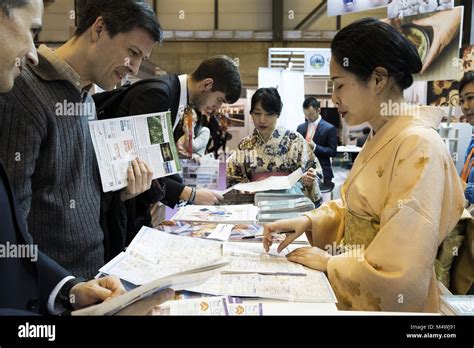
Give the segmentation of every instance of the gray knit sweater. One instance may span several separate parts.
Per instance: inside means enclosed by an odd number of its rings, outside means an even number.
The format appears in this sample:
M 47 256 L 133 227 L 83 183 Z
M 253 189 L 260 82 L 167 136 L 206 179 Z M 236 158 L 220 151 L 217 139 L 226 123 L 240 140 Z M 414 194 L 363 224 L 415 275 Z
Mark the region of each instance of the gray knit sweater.
M 23 216 L 28 222 L 29 232 L 40 249 L 76 276 L 93 277 L 104 263 L 104 234 L 100 225 L 100 213 L 101 185 L 88 125 L 88 120 L 90 107 L 76 108 L 80 113 L 60 115 L 58 103 L 65 105 L 80 105 L 84 100 L 86 104 L 94 102 L 90 96 L 83 99 L 80 90 L 69 81 L 59 78 L 65 71 L 60 71 L 40 52 L 40 66 L 32 68 L 28 67 L 15 82 L 15 86 L 11 93 L 0 95 L 0 157 L 3 161 L 13 185 Z

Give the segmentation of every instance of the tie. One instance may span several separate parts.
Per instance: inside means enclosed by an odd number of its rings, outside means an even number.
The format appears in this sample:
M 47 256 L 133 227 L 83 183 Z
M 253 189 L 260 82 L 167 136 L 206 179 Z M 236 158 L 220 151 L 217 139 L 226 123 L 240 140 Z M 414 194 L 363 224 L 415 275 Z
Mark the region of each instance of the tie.
M 315 133 L 316 127 L 311 126 L 313 125 L 308 124 L 308 127 L 306 136 L 306 140 L 309 144 L 312 141 Z

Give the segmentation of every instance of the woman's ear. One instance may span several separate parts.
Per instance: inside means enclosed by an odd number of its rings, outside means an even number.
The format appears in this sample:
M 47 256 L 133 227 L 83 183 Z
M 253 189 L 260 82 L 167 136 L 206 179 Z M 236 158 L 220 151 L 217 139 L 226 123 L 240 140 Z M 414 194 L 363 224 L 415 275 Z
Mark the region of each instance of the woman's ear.
M 386 68 L 380 67 L 376 67 L 378 68 L 375 68 L 372 74 L 372 79 L 374 83 L 375 89 L 376 94 L 380 94 L 387 84 L 388 80 L 388 72 Z

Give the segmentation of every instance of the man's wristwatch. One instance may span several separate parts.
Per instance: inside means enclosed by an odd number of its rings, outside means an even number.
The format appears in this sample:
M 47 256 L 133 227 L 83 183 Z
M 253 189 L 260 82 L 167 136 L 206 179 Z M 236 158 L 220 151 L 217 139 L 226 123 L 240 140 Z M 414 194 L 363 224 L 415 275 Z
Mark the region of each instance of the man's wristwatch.
M 190 197 L 187 204 L 189 204 L 193 205 L 195 203 L 196 193 L 196 188 L 193 187 L 192 190 Z
M 59 292 L 57 296 L 57 301 L 68 311 L 72 311 L 75 309 L 72 305 L 73 301 L 74 303 L 74 298 L 71 298 L 70 293 L 71 289 L 76 285 L 83 282 L 86 282 L 87 280 L 83 278 L 75 278 L 67 281 L 62 287 Z

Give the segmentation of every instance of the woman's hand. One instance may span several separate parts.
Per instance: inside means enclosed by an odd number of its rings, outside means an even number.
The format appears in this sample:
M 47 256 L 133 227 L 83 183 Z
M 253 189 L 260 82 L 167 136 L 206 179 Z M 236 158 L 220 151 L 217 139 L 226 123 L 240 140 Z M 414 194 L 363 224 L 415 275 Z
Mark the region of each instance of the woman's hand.
M 128 186 L 120 192 L 120 196 L 123 202 L 132 198 L 133 198 L 150 189 L 153 178 L 153 172 L 146 162 L 142 161 L 138 158 L 132 161 L 132 165 L 128 170 Z
M 324 272 L 328 271 L 327 270 L 327 264 L 331 256 L 328 252 L 316 247 L 303 247 L 295 250 L 290 253 L 286 256 L 288 260 L 293 262 L 298 263 L 310 268 Z
M 316 175 L 316 171 L 312 168 L 310 168 L 303 176 L 301 180 L 302 180 L 303 185 L 307 187 L 311 187 L 315 182 L 317 176 Z
M 307 216 L 296 217 L 298 218 L 280 220 L 272 223 L 269 223 L 264 226 L 264 230 L 263 245 L 266 252 L 268 252 L 273 242 L 273 238 L 272 234 L 285 231 L 296 231 L 293 233 L 287 234 L 285 239 L 280 244 L 277 250 L 279 253 L 291 243 L 300 236 L 304 233 L 311 228 L 311 221 Z

